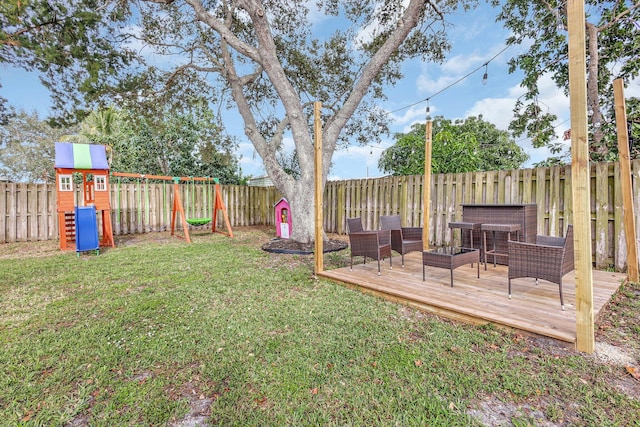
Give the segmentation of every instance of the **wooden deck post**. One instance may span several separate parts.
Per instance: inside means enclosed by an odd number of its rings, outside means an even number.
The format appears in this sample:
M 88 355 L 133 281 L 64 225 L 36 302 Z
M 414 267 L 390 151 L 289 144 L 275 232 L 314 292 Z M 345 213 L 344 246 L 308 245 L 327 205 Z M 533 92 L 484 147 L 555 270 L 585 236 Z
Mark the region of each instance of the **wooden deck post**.
M 431 198 L 430 200 L 431 190 L 431 180 L 432 146 L 432 121 L 428 119 L 426 123 L 425 132 L 425 157 L 424 170 L 423 193 L 423 250 L 429 250 L 429 238 L 430 234 L 429 229 Z
M 638 283 L 638 263 L 637 252 L 636 229 L 632 190 L 630 158 L 626 108 L 624 94 L 624 87 L 622 78 L 614 80 L 614 92 L 616 124 L 618 141 L 622 196 L 623 202 L 623 218 L 627 251 L 627 272 L 629 281 Z
M 591 256 L 590 194 L 589 144 L 587 126 L 586 61 L 584 0 L 569 0 L 567 4 L 569 68 L 569 83 L 571 122 L 572 160 L 572 183 L 575 237 L 576 299 L 576 350 L 593 354 L 595 344 L 594 329 L 592 261 Z
M 323 153 L 322 146 L 323 140 L 322 135 L 321 116 L 321 111 L 322 103 L 316 101 L 314 104 L 314 140 L 315 162 L 315 250 L 314 254 L 315 258 L 315 275 L 323 271 L 323 205 L 323 180 L 322 157 Z

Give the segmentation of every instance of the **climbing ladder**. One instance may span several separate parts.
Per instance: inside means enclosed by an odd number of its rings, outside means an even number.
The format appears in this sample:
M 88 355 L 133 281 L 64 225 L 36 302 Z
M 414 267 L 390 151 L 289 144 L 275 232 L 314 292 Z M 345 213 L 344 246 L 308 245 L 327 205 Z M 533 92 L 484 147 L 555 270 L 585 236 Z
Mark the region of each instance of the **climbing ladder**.
M 75 246 L 76 232 L 75 216 L 74 212 L 64 212 L 64 234 L 66 243 L 64 248 L 71 248 Z

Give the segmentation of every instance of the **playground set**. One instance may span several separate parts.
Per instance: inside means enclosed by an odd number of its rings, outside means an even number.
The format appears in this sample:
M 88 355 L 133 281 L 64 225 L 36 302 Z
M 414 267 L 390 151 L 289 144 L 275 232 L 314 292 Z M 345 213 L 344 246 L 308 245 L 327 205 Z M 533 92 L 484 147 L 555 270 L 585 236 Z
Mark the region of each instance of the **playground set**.
M 177 177 L 131 173 L 109 172 L 109 164 L 105 146 L 101 145 L 56 142 L 55 147 L 55 162 L 58 221 L 61 251 L 75 249 L 78 253 L 95 249 L 98 254 L 100 247 L 115 247 L 111 214 L 111 193 L 109 183 L 110 176 L 138 179 L 147 179 L 173 181 L 173 201 L 171 215 L 171 234 L 190 242 L 189 225 L 198 226 L 212 223 L 211 232 L 219 232 L 233 238 L 232 231 L 222 196 L 218 179 L 206 177 Z M 180 191 L 180 182 L 206 182 L 214 184 L 215 194 L 213 198 L 212 218 L 186 218 Z M 82 175 L 82 196 L 76 196 L 74 172 Z M 216 230 L 218 211 L 222 213 L 227 232 Z M 184 236 L 176 234 L 176 225 L 179 213 Z M 97 232 L 101 224 L 101 233 Z

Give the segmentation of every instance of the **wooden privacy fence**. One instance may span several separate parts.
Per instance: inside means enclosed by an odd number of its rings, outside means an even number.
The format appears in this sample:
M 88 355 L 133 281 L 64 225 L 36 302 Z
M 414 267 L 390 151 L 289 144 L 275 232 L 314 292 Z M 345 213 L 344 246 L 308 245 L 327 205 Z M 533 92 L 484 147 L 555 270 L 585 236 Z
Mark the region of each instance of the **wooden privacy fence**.
M 448 228 L 448 222 L 462 220 L 461 204 L 508 204 L 537 203 L 537 234 L 562 236 L 573 219 L 571 193 L 571 166 L 547 168 L 432 175 L 432 181 L 429 226 L 429 243 L 436 246 L 451 244 L 451 234 Z M 404 226 L 422 226 L 422 176 L 404 176 L 331 182 L 326 185 L 324 200 L 324 227 L 326 231 L 346 233 L 346 217 L 362 217 L 366 229 L 378 229 L 380 215 L 400 215 Z M 618 271 L 625 271 L 627 262 L 625 237 L 622 218 L 622 200 L 619 163 L 595 163 L 591 165 L 591 218 L 593 261 L 598 269 L 614 267 Z M 633 187 L 635 222 L 639 220 L 638 198 L 639 194 L 640 160 L 634 160 L 631 164 Z
M 461 219 L 461 204 L 510 203 L 537 203 L 538 234 L 561 236 L 573 219 L 571 197 L 571 167 L 548 168 L 432 175 L 429 234 L 431 244 L 438 246 L 452 243 L 447 223 Z M 324 195 L 324 228 L 326 232 L 346 233 L 346 217 L 362 217 L 366 229 L 377 229 L 380 215 L 400 214 L 405 226 L 422 226 L 422 176 L 402 176 L 327 182 Z M 593 259 L 597 268 L 614 268 L 621 271 L 626 268 L 626 244 L 623 226 L 619 163 L 596 163 L 591 165 L 591 216 Z M 50 184 L 0 183 L 0 242 L 29 241 L 56 239 L 58 235 L 56 216 L 55 188 Z M 141 181 L 123 184 L 111 183 L 112 222 L 115 235 L 170 230 L 173 185 Z M 222 193 L 232 227 L 275 224 L 273 206 L 283 196 L 273 187 L 223 186 Z M 205 185 L 187 183 L 179 185 L 187 217 L 210 217 L 212 191 Z M 640 159 L 631 162 L 636 222 L 640 211 L 638 205 L 640 169 Z
M 55 184 L 0 183 L 0 243 L 58 239 L 58 230 Z M 169 182 L 152 183 L 139 179 L 137 182 L 125 183 L 112 182 L 110 186 L 111 196 L 111 212 L 114 235 L 163 231 L 171 230 L 171 211 L 173 204 L 173 184 Z M 227 209 L 231 226 L 269 225 L 274 223 L 273 205 L 283 196 L 273 187 L 222 186 L 223 199 Z M 186 217 L 191 218 L 212 217 L 212 210 L 215 194 L 213 185 L 194 183 L 179 184 Z M 82 200 L 81 187 L 75 193 L 76 205 L 78 200 Z M 223 218 L 218 214 L 218 228 L 224 228 Z

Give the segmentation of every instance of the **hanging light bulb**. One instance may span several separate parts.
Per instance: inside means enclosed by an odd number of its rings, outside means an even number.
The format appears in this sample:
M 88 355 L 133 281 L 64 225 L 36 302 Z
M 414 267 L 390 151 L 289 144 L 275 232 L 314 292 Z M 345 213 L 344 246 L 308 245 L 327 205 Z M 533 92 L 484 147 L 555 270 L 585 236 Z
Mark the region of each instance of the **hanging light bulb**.
M 565 4 L 564 4 L 553 10 L 553 14 L 555 18 L 556 22 L 556 28 L 558 32 L 562 32 L 565 30 L 564 17 L 566 14 Z
M 488 63 L 485 63 L 485 71 L 482 78 L 482 84 L 485 85 L 486 85 L 488 78 Z

